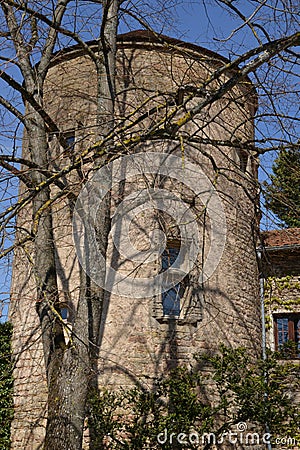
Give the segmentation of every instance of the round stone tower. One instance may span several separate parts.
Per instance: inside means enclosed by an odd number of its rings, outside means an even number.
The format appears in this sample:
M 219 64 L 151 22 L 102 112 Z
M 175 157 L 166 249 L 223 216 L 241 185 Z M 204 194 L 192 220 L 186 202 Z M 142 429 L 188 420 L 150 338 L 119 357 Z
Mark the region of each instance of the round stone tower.
M 219 55 L 203 48 L 166 37 L 157 37 L 145 31 L 134 31 L 118 37 L 117 88 L 115 122 L 118 126 L 112 151 L 119 156 L 111 166 L 113 181 L 111 201 L 112 230 L 106 258 L 108 278 L 106 286 L 107 294 L 103 307 L 99 365 L 99 383 L 108 387 L 130 386 L 136 383 L 148 385 L 170 368 L 184 363 L 192 364 L 194 353 L 217 349 L 221 343 L 234 347 L 243 346 L 258 355 L 260 346 L 260 320 L 256 253 L 257 163 L 249 148 L 253 138 L 253 118 L 256 107 L 256 95 L 249 80 L 245 77 L 234 87 L 219 91 L 235 73 L 224 69 L 227 61 Z M 13 426 L 13 449 L 37 449 L 43 439 L 47 396 L 44 366 L 38 319 L 34 309 L 35 293 L 34 281 L 25 255 L 19 250 L 15 255 L 10 315 L 14 328 L 14 350 L 18 356 L 15 372 L 15 416 Z M 62 150 L 54 134 L 49 133 L 51 163 L 55 168 L 66 165 L 97 141 L 97 82 L 94 62 L 77 45 L 55 54 L 45 85 L 45 108 L 63 131 L 70 145 L 68 152 Z M 97 254 L 92 261 L 93 270 L 88 269 L 78 228 L 81 218 L 72 210 L 67 196 L 53 204 L 53 219 L 62 317 L 71 329 L 79 294 L 79 263 L 97 282 Z M 83 188 L 92 175 L 90 164 L 83 164 L 81 168 L 68 174 L 67 181 L 73 194 L 80 195 L 87 210 L 92 194 Z M 101 184 L 101 168 L 88 183 Z M 24 213 L 18 220 L 25 225 L 28 216 Z M 90 42 L 91 48 L 97 49 L 97 42 Z M 73 236 L 72 220 L 77 230 Z

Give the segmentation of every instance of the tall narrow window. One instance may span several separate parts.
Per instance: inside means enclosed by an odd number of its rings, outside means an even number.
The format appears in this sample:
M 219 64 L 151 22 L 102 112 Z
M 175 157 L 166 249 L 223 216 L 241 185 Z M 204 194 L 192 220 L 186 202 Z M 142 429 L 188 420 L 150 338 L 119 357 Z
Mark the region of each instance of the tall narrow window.
M 64 322 L 72 323 L 72 305 L 64 302 L 59 305 L 58 311 L 60 315 Z
M 152 316 L 160 323 L 169 323 L 169 319 L 176 319 L 178 325 L 183 325 L 188 323 L 196 326 L 202 317 L 201 310 L 203 302 L 202 292 L 202 288 L 199 283 L 198 276 L 192 274 L 192 270 L 188 275 L 183 269 L 185 260 L 186 248 L 179 239 L 168 240 L 167 245 L 160 257 L 160 264 L 161 272 L 166 272 L 163 276 L 164 282 L 168 283 L 166 287 L 171 286 L 165 291 L 153 298 L 153 305 Z
M 291 357 L 300 357 L 300 314 L 287 314 L 283 315 L 279 315 L 274 317 L 275 344 L 276 349 L 282 352 L 284 356 Z
M 184 289 L 182 281 L 168 290 L 162 293 L 162 297 L 163 315 L 166 316 L 179 317 L 181 308 L 180 301 L 184 293 Z M 179 254 L 180 248 L 180 244 L 177 246 L 171 245 L 166 248 L 162 254 L 162 271 L 166 271 L 173 265 L 177 258 Z
M 69 311 L 67 307 L 65 306 L 61 308 L 60 309 L 60 313 L 61 317 L 63 320 L 67 320 L 69 316 Z
M 66 154 L 71 156 L 74 152 L 75 142 L 76 141 L 75 136 L 75 130 L 73 129 L 69 129 L 71 130 L 64 131 L 63 134 L 67 146 L 64 150 L 65 153 L 66 151 Z
M 247 151 L 246 151 L 242 149 L 237 149 L 237 153 L 239 160 L 239 169 L 244 173 L 246 172 L 248 161 L 248 155 Z
M 74 151 L 75 143 L 75 130 L 70 130 L 65 132 L 64 133 L 65 141 L 66 141 L 68 148 L 67 146 L 67 150 L 68 152 L 72 152 L 73 149 Z

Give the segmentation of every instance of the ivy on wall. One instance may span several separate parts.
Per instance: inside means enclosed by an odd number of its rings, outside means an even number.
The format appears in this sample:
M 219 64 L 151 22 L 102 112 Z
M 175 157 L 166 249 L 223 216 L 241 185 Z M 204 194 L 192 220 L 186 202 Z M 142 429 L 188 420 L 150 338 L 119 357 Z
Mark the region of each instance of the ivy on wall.
M 278 278 L 276 277 L 268 277 L 265 282 L 265 305 L 271 309 L 275 310 L 279 308 L 283 308 L 292 311 L 294 307 L 300 305 L 300 282 L 290 275 Z
M 265 282 L 265 304 L 266 308 L 265 323 L 266 331 L 271 331 L 273 323 L 271 315 L 279 310 L 282 313 L 287 313 L 300 312 L 300 282 L 294 276 L 289 275 L 284 277 L 268 277 Z M 293 354 L 298 354 L 298 345 L 293 341 L 287 341 L 281 350 L 281 356 L 289 358 Z

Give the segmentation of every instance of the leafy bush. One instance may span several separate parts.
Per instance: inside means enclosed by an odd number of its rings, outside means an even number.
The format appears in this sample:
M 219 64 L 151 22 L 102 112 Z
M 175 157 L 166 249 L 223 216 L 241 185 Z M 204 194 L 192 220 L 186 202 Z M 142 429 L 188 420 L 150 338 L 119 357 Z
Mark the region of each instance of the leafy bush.
M 218 355 L 208 355 L 196 356 L 196 368 L 189 370 L 185 367 L 178 368 L 161 380 L 157 380 L 152 389 L 144 389 L 136 387 L 128 391 L 114 392 L 104 391 L 92 396 L 90 403 L 91 407 L 91 415 L 89 424 L 98 439 L 93 448 L 102 449 L 124 449 L 128 450 L 157 449 L 199 449 L 199 442 L 195 440 L 181 443 L 175 438 L 170 442 L 171 432 L 176 438 L 182 433 L 188 434 L 195 432 L 201 437 L 207 433 L 214 433 L 217 439 L 240 423 L 251 424 L 252 429 L 261 434 L 266 432 L 266 423 L 272 436 L 290 436 L 297 437 L 299 433 L 299 408 L 291 400 L 290 395 L 299 385 L 299 367 L 286 363 L 280 363 L 276 354 L 269 354 L 266 361 L 253 361 L 242 348 L 233 350 L 222 346 Z M 213 441 L 207 442 L 200 448 L 208 449 L 212 447 Z M 166 431 L 169 438 L 163 443 Z M 158 443 L 159 433 L 161 438 Z

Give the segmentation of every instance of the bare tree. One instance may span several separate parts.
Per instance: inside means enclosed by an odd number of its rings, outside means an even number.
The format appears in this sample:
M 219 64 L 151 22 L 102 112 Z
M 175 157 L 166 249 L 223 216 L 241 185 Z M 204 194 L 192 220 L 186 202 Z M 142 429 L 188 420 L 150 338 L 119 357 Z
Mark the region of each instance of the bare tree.
M 95 18 L 97 47 L 86 44 L 85 1 L 77 2 L 75 6 L 68 0 L 46 3 L 3 0 L 1 4 L 1 55 L 2 67 L 0 76 L 5 88 L 0 100 L 2 111 L 4 148 L 10 145 L 11 151 L 3 150 L 0 159 L 3 181 L 3 202 L 1 234 L 3 258 L 15 249 L 25 248 L 27 242 L 32 242 L 30 257 L 36 281 L 36 306 L 40 321 L 48 386 L 48 415 L 45 449 L 81 449 L 88 391 L 97 384 L 97 364 L 100 338 L 99 333 L 105 289 L 99 287 L 82 270 L 80 274 L 80 294 L 70 340 L 66 341 L 63 323 L 60 316 L 60 299 L 57 283 L 57 267 L 54 240 L 52 208 L 64 198 L 68 198 L 72 209 L 76 200 L 67 176 L 79 173 L 82 184 L 92 168 L 97 169 L 106 163 L 109 159 L 134 150 L 142 141 L 169 140 L 179 146 L 205 144 L 221 150 L 225 147 L 241 149 L 241 163 L 244 155 L 265 154 L 297 142 L 295 127 L 298 121 L 297 92 L 294 86 L 296 74 L 297 56 L 295 48 L 299 45 L 300 37 L 295 28 L 297 20 L 294 3 L 279 2 L 275 5 L 259 0 L 245 13 L 231 2 L 221 1 L 215 2 L 241 22 L 224 41 L 229 47 L 240 30 L 249 29 L 253 37 L 253 46 L 242 50 L 231 47 L 232 60 L 218 65 L 207 80 L 199 87 L 183 86 L 171 95 L 167 93 L 154 93 L 147 100 L 147 114 L 142 103 L 136 108 L 137 114 L 129 113 L 122 118 L 116 118 L 116 56 L 118 24 L 120 19 L 139 24 L 170 49 L 177 47 L 179 41 L 167 40 L 153 29 L 155 25 L 137 5 L 116 0 L 93 1 L 87 11 Z M 97 89 L 96 128 L 90 145 L 85 146 L 73 160 L 64 160 L 55 168 L 50 156 L 49 136 L 55 136 L 63 152 L 68 153 L 70 145 L 56 118 L 45 107 L 44 91 L 45 81 L 55 53 L 60 47 L 75 42 L 92 59 L 97 75 Z M 183 132 L 200 114 L 230 95 L 249 76 L 259 92 L 260 105 L 256 119 L 257 134 L 254 140 L 241 140 L 239 131 L 226 133 L 226 139 L 212 139 L 210 135 Z M 102 254 L 106 252 L 110 227 L 110 199 L 108 195 L 97 215 L 102 226 L 97 235 Z M 32 210 L 31 230 L 20 230 L 13 242 L 9 243 L 9 231 L 19 214 L 28 212 Z M 24 128 L 26 147 L 22 156 L 18 146 L 19 124 Z M 8 184 L 15 177 L 22 183 L 22 189 L 19 197 Z M 67 389 L 71 384 L 76 395 L 76 401 Z M 212 164 L 216 164 L 212 155 L 206 155 Z M 100 277 L 105 280 L 105 269 Z

